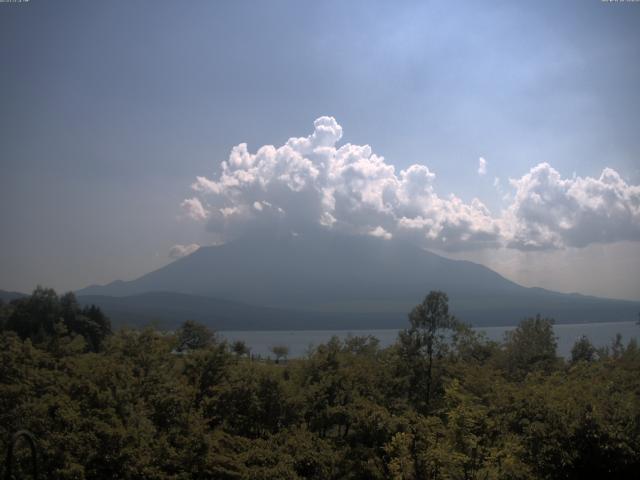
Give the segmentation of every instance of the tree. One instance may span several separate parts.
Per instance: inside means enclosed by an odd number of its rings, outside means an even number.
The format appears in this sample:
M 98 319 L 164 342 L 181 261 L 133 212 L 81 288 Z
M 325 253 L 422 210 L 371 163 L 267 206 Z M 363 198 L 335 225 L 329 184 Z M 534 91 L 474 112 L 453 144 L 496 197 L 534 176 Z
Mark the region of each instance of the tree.
M 238 361 L 225 343 L 219 341 L 185 355 L 170 355 L 178 338 L 150 329 L 119 331 L 107 338 L 99 355 L 88 351 L 83 336 L 70 334 L 63 318 L 83 315 L 69 295 L 58 304 L 61 313 L 54 325 L 54 334 L 39 344 L 8 329 L 0 333 L 0 438 L 7 438 L 18 429 L 28 429 L 38 438 L 40 466 L 51 478 L 258 479 L 467 479 L 504 479 L 598 478 L 635 479 L 640 468 L 640 375 L 640 351 L 635 340 L 625 347 L 618 338 L 619 358 L 598 356 L 591 362 L 515 378 L 499 363 L 506 358 L 507 346 L 495 347 L 459 327 L 450 338 L 446 329 L 434 338 L 432 400 L 426 416 L 406 380 L 412 375 L 424 383 L 418 383 L 420 398 L 425 399 L 428 350 L 417 320 L 405 343 L 383 348 L 371 337 L 332 338 L 289 366 L 279 366 L 270 361 Z M 553 334 L 550 321 L 530 319 L 509 336 L 509 348 L 522 347 L 528 352 L 537 351 L 552 359 Z M 6 473 L 0 462 L 0 479 Z
M 622 341 L 622 335 L 617 332 L 615 337 L 612 341 L 611 348 L 611 354 L 614 359 L 620 358 L 624 352 L 624 345 Z
M 5 303 L 0 297 L 0 332 L 2 332 L 5 328 L 7 322 L 10 315 L 9 305 L 5 304 Z
M 592 362 L 595 358 L 596 354 L 596 349 L 587 337 L 583 335 L 575 342 L 572 348 L 571 353 L 571 364 L 576 363 L 582 361 L 588 362 Z
M 417 392 L 424 390 L 425 409 L 429 407 L 432 398 L 434 360 L 442 357 L 447 347 L 447 335 L 457 328 L 458 322 L 453 316 L 449 314 L 448 297 L 446 293 L 439 291 L 431 291 L 425 298 L 422 303 L 413 308 L 409 316 L 411 327 L 400 334 L 400 340 L 405 356 L 412 365 L 414 375 L 412 388 Z M 425 359 L 426 365 L 422 366 L 420 360 Z
M 80 320 L 81 320 L 80 327 L 82 330 L 78 332 L 82 334 L 92 347 L 92 351 L 99 351 L 105 339 L 112 333 L 110 320 L 104 314 L 99 307 L 92 305 L 89 306 L 85 306 L 81 311 Z
M 248 356 L 250 352 L 250 349 L 243 340 L 237 340 L 233 342 L 231 346 L 231 350 L 239 357 L 246 356 L 244 355 Z
M 214 338 L 214 334 L 204 325 L 194 321 L 188 320 L 181 325 L 177 332 L 178 343 L 176 349 L 177 351 L 182 352 L 192 350 L 203 349 L 213 344 Z
M 515 330 L 506 332 L 505 336 L 506 370 L 512 379 L 523 379 L 529 372 L 540 370 L 548 373 L 557 365 L 558 359 L 556 354 L 557 340 L 553 330 L 554 319 L 537 317 L 523 320 Z
M 68 292 L 60 297 L 60 304 L 61 314 L 65 324 L 71 333 L 82 335 L 85 339 L 91 351 L 99 351 L 106 337 L 111 334 L 111 325 L 109 320 L 103 313 L 100 308 L 94 305 L 86 306 L 81 309 L 73 292 Z
M 276 359 L 276 363 L 279 363 L 280 359 L 286 359 L 289 354 L 289 347 L 282 345 L 277 345 L 270 348 L 271 352 L 275 355 Z
M 59 300 L 55 290 L 39 286 L 33 291 L 32 296 L 20 299 L 15 303 L 15 307 L 7 323 L 6 327 L 11 330 L 15 331 L 22 339 L 30 338 L 36 342 L 45 340 L 46 337 L 53 334 L 55 330 L 55 324 L 61 317 L 61 310 Z
M 111 334 L 111 325 L 109 320 L 97 306 L 93 305 L 80 308 L 75 295 L 69 292 L 59 297 L 54 290 L 38 286 L 30 296 L 13 302 L 13 310 L 6 324 L 6 328 L 15 331 L 23 339 L 29 338 L 36 343 L 41 343 L 47 341 L 62 332 L 58 325 L 61 321 L 66 330 L 65 334 L 83 336 L 90 351 L 99 351 L 106 337 Z

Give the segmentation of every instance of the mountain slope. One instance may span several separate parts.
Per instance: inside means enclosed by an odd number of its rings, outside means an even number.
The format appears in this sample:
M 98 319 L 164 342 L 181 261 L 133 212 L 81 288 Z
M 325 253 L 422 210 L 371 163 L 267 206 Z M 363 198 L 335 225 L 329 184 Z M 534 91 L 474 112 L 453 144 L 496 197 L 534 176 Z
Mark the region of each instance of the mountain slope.
M 136 295 L 116 297 L 93 295 L 82 295 L 77 298 L 82 305 L 98 305 L 111 320 L 115 327 L 125 326 L 136 327 L 153 324 L 163 328 L 176 328 L 186 320 L 194 320 L 207 325 L 215 330 L 292 330 L 317 329 L 340 329 L 346 326 L 353 329 L 380 328 L 393 328 L 400 323 L 397 315 L 361 313 L 310 312 L 295 310 L 289 310 L 255 306 L 208 297 L 168 292 L 151 292 Z
M 448 293 L 453 312 L 464 320 L 479 325 L 514 324 L 524 317 L 538 313 L 551 316 L 560 322 L 622 321 L 635 319 L 640 308 L 640 302 L 630 302 L 556 293 L 541 289 L 522 287 L 483 266 L 471 262 L 446 259 L 405 242 L 368 237 L 342 236 L 323 233 L 308 236 L 278 235 L 248 236 L 221 246 L 205 247 L 160 269 L 129 282 L 116 282 L 102 287 L 94 286 L 78 291 L 78 295 L 129 296 L 152 292 L 169 292 L 206 297 L 283 310 L 302 310 L 319 314 L 312 323 L 334 320 L 341 317 L 347 323 L 349 314 L 388 318 L 389 323 L 404 326 L 408 310 L 421 300 L 428 291 L 438 289 Z
M 221 246 L 205 247 L 188 256 L 130 282 L 117 281 L 102 287 L 91 287 L 78 291 L 78 295 L 95 294 L 118 296 L 155 291 L 169 291 L 201 295 L 207 295 L 265 305 L 308 307 L 312 305 L 373 299 L 398 300 L 412 299 L 425 292 L 425 284 L 439 285 L 441 290 L 494 291 L 514 292 L 521 287 L 482 266 L 469 262 L 449 260 L 404 242 L 388 241 L 370 237 L 342 236 L 319 234 L 312 236 L 279 236 L 271 235 L 246 237 Z
M 28 295 L 20 292 L 10 291 L 0 290 L 0 300 L 4 301 L 5 302 L 9 302 L 16 299 L 22 298 L 28 296 Z

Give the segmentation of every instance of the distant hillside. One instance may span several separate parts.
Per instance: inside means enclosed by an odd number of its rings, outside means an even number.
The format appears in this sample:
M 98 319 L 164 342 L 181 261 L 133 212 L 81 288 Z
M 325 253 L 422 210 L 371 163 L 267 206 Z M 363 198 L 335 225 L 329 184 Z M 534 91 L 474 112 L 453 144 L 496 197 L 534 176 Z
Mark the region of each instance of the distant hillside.
M 28 296 L 28 295 L 23 293 L 17 292 L 0 290 L 0 299 L 5 302 L 9 302 L 16 299 L 21 298 Z
M 78 301 L 83 305 L 98 305 L 111 320 L 115 327 L 125 326 L 136 327 L 151 325 L 172 329 L 177 327 L 186 320 L 194 320 L 207 325 L 214 330 L 271 330 L 340 329 L 346 326 L 350 328 L 393 328 L 400 324 L 398 315 L 359 313 L 310 312 L 253 306 L 240 303 L 193 295 L 167 292 L 151 292 L 124 297 L 115 297 L 91 295 L 78 295 Z M 406 320 L 406 315 L 401 315 Z
M 372 325 L 406 326 L 406 313 L 432 289 L 448 292 L 452 311 L 465 321 L 478 325 L 509 325 L 537 313 L 553 317 L 560 323 L 635 320 L 640 309 L 640 302 L 612 300 L 573 294 L 563 294 L 536 288 L 525 288 L 478 264 L 447 259 L 404 242 L 367 237 L 345 236 L 319 233 L 311 236 L 279 235 L 248 236 L 221 246 L 204 247 L 192 254 L 135 280 L 85 288 L 78 295 L 126 297 L 153 292 L 170 292 L 222 300 L 277 310 L 285 319 L 291 310 L 306 311 L 304 320 L 294 315 L 299 328 L 316 328 L 337 323 L 345 328 L 352 328 L 368 317 Z M 182 315 L 196 315 L 228 311 L 221 303 L 214 304 L 182 297 L 173 297 Z M 266 315 L 265 328 L 281 328 L 273 315 Z M 235 310 L 235 322 L 243 325 L 251 316 L 243 317 L 245 310 Z M 150 297 L 145 308 L 155 307 Z M 143 307 L 136 307 L 138 313 L 143 313 Z M 115 309 L 116 300 L 109 300 Z M 121 309 L 128 302 L 120 301 Z

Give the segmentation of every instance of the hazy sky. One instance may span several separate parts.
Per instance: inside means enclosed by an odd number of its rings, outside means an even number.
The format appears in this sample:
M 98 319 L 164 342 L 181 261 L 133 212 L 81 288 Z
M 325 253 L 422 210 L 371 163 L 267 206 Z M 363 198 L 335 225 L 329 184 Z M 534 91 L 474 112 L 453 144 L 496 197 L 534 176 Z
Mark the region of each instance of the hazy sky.
M 207 245 L 248 224 L 273 221 L 279 208 L 296 229 L 302 217 L 358 233 L 394 236 L 410 234 L 441 254 L 480 262 L 525 285 L 640 300 L 640 3 L 609 3 L 598 0 L 513 2 L 199 1 L 58 2 L 32 0 L 24 4 L 0 3 L 0 198 L 2 225 L 0 236 L 0 289 L 28 291 L 39 283 L 63 290 L 120 279 L 131 279 L 163 265 L 197 245 Z M 229 159 L 232 147 L 246 142 L 244 158 Z M 197 177 L 204 177 L 199 189 L 191 188 Z

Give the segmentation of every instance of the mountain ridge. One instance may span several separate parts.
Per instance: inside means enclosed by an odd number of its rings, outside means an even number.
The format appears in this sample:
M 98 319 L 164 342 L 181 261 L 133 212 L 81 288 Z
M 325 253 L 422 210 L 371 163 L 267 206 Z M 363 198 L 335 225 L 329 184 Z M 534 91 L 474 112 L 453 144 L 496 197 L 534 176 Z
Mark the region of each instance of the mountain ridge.
M 104 286 L 91 286 L 76 292 L 79 297 L 93 296 L 130 297 L 151 292 L 169 292 L 197 297 L 193 311 L 196 316 L 202 316 L 203 297 L 242 304 L 254 308 L 268 309 L 267 318 L 276 310 L 289 319 L 297 313 L 306 315 L 310 324 L 303 327 L 321 328 L 344 321 L 344 328 L 352 328 L 353 323 L 362 326 L 363 315 L 370 315 L 372 324 L 405 327 L 407 313 L 431 290 L 443 290 L 449 295 L 451 310 L 463 320 L 478 326 L 516 324 L 523 318 L 537 314 L 553 317 L 560 323 L 634 320 L 640 308 L 640 302 L 609 299 L 556 292 L 536 287 L 523 287 L 480 264 L 463 260 L 451 260 L 403 241 L 382 239 L 366 236 L 346 236 L 322 232 L 314 235 L 252 235 L 218 246 L 202 247 L 192 254 L 131 281 L 116 281 Z M 252 320 L 242 314 L 236 319 L 239 325 L 249 324 Z M 301 323 L 291 320 L 293 326 Z
M 0 288 L 0 300 L 7 302 L 28 296 L 27 294 L 21 292 L 13 291 L 1 290 Z

